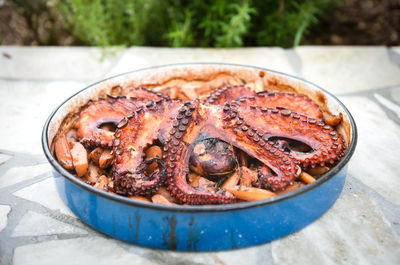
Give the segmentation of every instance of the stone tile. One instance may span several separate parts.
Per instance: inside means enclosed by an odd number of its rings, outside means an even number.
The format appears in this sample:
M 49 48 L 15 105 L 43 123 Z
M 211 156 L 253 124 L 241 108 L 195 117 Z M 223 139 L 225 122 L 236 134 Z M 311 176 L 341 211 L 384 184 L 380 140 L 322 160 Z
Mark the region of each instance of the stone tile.
M 396 104 L 384 97 L 379 94 L 375 93 L 374 92 L 374 96 L 378 101 L 379 102 L 386 107 L 391 110 L 396 114 L 399 119 L 400 117 L 400 106 Z
M 165 251 L 167 252 L 161 251 L 163 252 L 154 253 L 154 255 L 157 261 L 160 261 L 160 264 L 198 264 L 204 265 L 202 264 L 212 265 L 223 264 L 221 259 L 217 257 L 214 253 L 195 253 L 175 252 Z
M 13 157 L 5 154 L 0 153 L 0 166 L 5 163 L 5 162 L 11 158 Z
M 386 199 L 395 204 L 400 205 L 400 182 L 398 181 L 399 171 L 400 143 L 399 139 L 400 131 L 400 127 L 392 121 L 388 119 L 384 111 L 374 102 L 364 97 L 341 97 L 342 102 L 347 106 L 355 119 L 358 131 L 358 141 L 355 153 L 350 162 L 348 170 L 349 174 L 357 178 L 365 184 L 373 189 Z
M 369 197 L 360 191 L 356 192 L 343 195 L 332 209 L 318 221 L 297 233 L 269 244 L 239 250 L 207 253 L 183 253 L 142 248 L 104 237 L 84 237 L 43 242 L 18 247 L 14 251 L 13 263 L 18 264 L 124 264 L 152 264 L 145 257 L 163 264 L 296 264 L 400 264 L 399 241 L 381 211 Z M 94 60 L 101 50 L 96 48 L 49 48 L 49 53 L 41 59 L 39 49 L 23 47 L 21 54 L 12 47 L 0 47 L 0 52 L 7 48 L 14 61 L 6 63 L 0 57 L 0 66 L 7 65 L 11 69 L 0 69 L 0 120 L 3 125 L 0 137 L 10 141 L 0 141 L 0 149 L 31 154 L 42 153 L 40 139 L 41 129 L 50 112 L 66 98 L 87 85 L 82 82 L 1 81 L 2 76 L 8 80 L 18 78 L 51 80 L 56 78 L 82 80 L 100 79 L 102 74 L 113 75 L 136 69 L 155 65 L 182 62 L 227 62 L 257 65 L 289 73 L 295 73 L 283 49 L 277 48 L 215 49 L 181 49 L 136 47 L 125 50 L 121 56 L 106 59 L 108 66 Z M 397 141 L 400 130 L 398 126 L 387 118 L 385 113 L 374 101 L 361 97 L 342 97 L 343 102 L 349 107 L 356 120 L 359 131 L 359 141 L 356 152 L 349 166 L 349 173 L 376 191 L 389 201 L 400 205 L 398 170 L 399 145 Z M 302 59 L 305 78 L 332 89 L 332 93 L 344 93 L 391 85 L 399 85 L 400 76 L 398 71 L 391 67 L 385 48 L 355 48 L 350 51 L 347 47 L 315 48 L 308 47 L 296 49 Z M 30 236 L 68 233 L 79 234 L 87 231 L 72 232 L 68 229 L 80 229 L 44 215 L 29 211 L 20 221 L 13 232 L 13 236 L 25 235 Z M 75 217 L 59 197 L 52 177 L 15 192 L 13 195 L 42 205 L 50 209 Z M 8 205 L 0 205 L 0 231 L 6 226 L 8 213 L 12 210 Z M 27 168 L 25 173 L 7 172 L 0 179 L 6 175 L 29 179 L 30 175 Z M 392 87 L 390 91 L 393 101 L 400 98 L 399 89 Z M 48 62 L 48 57 L 59 55 L 54 62 Z M 386 106 L 385 100 L 378 95 L 376 99 Z M 26 65 L 17 66 L 23 59 L 26 55 Z M 118 60 L 117 64 L 109 70 L 114 60 Z M 93 69 L 92 75 L 86 75 Z M 391 109 L 397 111 L 394 104 Z M 73 63 L 78 62 L 75 69 Z
M 11 237 L 24 236 L 37 236 L 44 235 L 67 234 L 87 234 L 87 231 L 54 219 L 50 217 L 32 211 L 28 211 L 22 218 L 12 233 Z
M 391 61 L 400 68 L 400 47 L 393 47 L 389 48 L 389 56 Z
M 0 188 L 3 188 L 20 182 L 26 180 L 33 178 L 46 172 L 50 173 L 51 169 L 51 168 L 50 164 L 46 163 L 45 164 L 41 164 L 33 166 L 20 167 L 12 168 L 6 171 L 4 175 L 0 176 Z
M 7 205 L 0 205 L 0 232 L 7 226 L 8 216 L 9 212 L 11 211 L 11 207 Z
M 304 229 L 296 233 L 279 240 L 272 242 L 272 253 L 275 264 L 377 264 L 400 264 L 400 241 L 391 229 L 390 225 L 373 201 L 364 193 L 358 192 L 351 194 L 347 194 L 341 197 L 332 208 L 321 218 Z
M 55 264 L 62 265 L 83 264 L 110 265 L 114 264 L 118 265 L 123 264 L 133 264 L 137 265 L 146 264 L 156 264 L 137 255 L 128 249 L 122 248 L 117 241 L 100 237 L 91 237 L 89 238 L 80 238 L 64 240 L 51 241 L 17 247 L 14 252 L 13 261 L 15 265 L 23 265 L 27 264 L 32 265 L 38 264 L 43 265 L 49 264 L 51 265 Z
M 254 247 L 236 250 L 230 251 L 225 251 L 214 253 L 216 264 L 221 264 L 240 265 L 244 264 L 249 265 L 265 264 L 264 265 L 274 264 L 272 259 L 271 252 L 271 244 L 262 244 L 264 245 Z
M 2 125 L 2 130 L 0 130 L 0 139 L 10 139 L 7 141 L 0 141 L 0 149 L 31 154 L 42 154 L 41 137 L 42 129 L 46 120 L 52 111 L 70 95 L 83 88 L 86 84 L 79 82 L 48 82 L 0 81 L 0 121 Z
M 63 202 L 60 198 L 56 188 L 54 179 L 55 178 L 51 177 L 44 180 L 22 189 L 12 194 L 21 198 L 41 204 L 43 206 L 53 210 L 58 210 L 62 213 L 74 217 L 76 217 L 71 211 Z
M 209 252 L 201 252 L 197 253 L 191 252 L 158 251 L 150 251 L 150 250 L 140 254 L 146 256 L 151 255 L 155 260 L 160 261 L 161 264 L 195 264 L 218 265 L 222 264 L 237 265 L 245 264 L 248 265 L 266 264 L 265 265 L 273 264 L 270 244 L 263 244 L 263 245 L 247 248 L 227 251 Z M 134 252 L 137 253 L 142 248 L 140 248 Z
M 242 64 L 263 67 L 295 75 L 295 71 L 291 65 L 284 49 L 278 48 L 251 48 L 229 49 L 211 49 L 197 48 L 195 49 L 181 48 L 176 49 L 172 48 L 160 48 L 134 47 L 126 50 L 119 61 L 107 74 L 107 76 L 112 76 L 134 70 L 158 65 L 180 63 L 203 62 L 212 62 L 225 63 Z
M 300 47 L 295 50 L 301 58 L 302 64 L 302 70 L 304 78 L 322 87 L 335 94 L 341 94 L 377 88 L 392 86 L 400 84 L 400 68 L 390 61 L 386 47 Z
M 397 47 L 391 47 L 390 49 L 396 53 L 400 56 L 400 46 L 395 46 Z
M 114 63 L 118 57 L 118 53 L 114 56 L 104 56 L 104 49 L 93 47 L 23 47 L 1 46 L 0 53 L 5 53 L 11 55 L 10 59 L 0 55 L 0 78 L 25 79 L 42 80 L 40 79 L 53 80 L 57 79 L 66 80 L 96 80 L 101 78 Z
M 398 104 L 400 104 L 400 86 L 398 87 L 397 87 L 389 89 L 390 93 L 390 98 L 395 102 Z

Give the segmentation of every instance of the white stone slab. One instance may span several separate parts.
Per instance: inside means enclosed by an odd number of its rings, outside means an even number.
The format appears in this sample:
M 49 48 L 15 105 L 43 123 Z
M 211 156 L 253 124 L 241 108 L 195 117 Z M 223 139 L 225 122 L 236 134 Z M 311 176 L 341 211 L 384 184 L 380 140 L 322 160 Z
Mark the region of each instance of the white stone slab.
M 11 207 L 7 205 L 0 205 L 0 232 L 7 226 L 8 216 L 9 212 L 11 211 Z
M 400 46 L 396 46 L 394 47 L 389 48 L 400 55 Z
M 46 120 L 52 111 L 63 101 L 77 91 L 83 88 L 86 84 L 79 82 L 50 82 L 0 81 L 0 119 L 2 126 L 0 133 L 0 139 L 8 139 L 0 141 L 0 149 L 33 154 L 42 154 L 41 137 L 42 129 Z
M 400 118 L 400 106 L 396 104 L 384 97 L 376 93 L 374 93 L 374 97 L 382 104 L 395 113 L 398 118 Z
M 390 91 L 390 95 L 391 99 L 392 100 L 398 104 L 400 104 L 400 86 L 392 88 L 388 91 Z
M 63 202 L 60 197 L 56 189 L 54 178 L 51 177 L 44 180 L 22 189 L 12 194 L 21 198 L 41 204 L 43 206 L 53 210 L 58 210 L 62 213 L 74 217 L 76 217 L 71 211 Z
M 315 83 L 320 86 L 335 94 L 340 94 L 398 85 L 400 84 L 400 68 L 390 61 L 386 47 L 316 47 L 299 47 L 295 50 L 301 58 L 302 64 L 302 70 L 304 78 Z
M 130 249 L 122 248 L 117 241 L 100 237 L 94 237 L 90 238 L 82 238 L 44 242 L 22 246 L 15 249 L 13 259 L 14 265 L 33 265 L 37 264 L 44 265 L 48 264 L 52 265 L 56 264 L 61 265 L 87 264 L 106 265 L 136 264 L 134 265 L 147 264 L 154 264 L 154 263 L 133 253 Z
M 390 225 L 373 201 L 364 193 L 359 192 L 352 194 L 347 194 L 341 197 L 332 208 L 324 216 L 314 223 L 302 230 L 283 239 L 272 242 L 272 253 L 275 264 L 307 264 L 311 265 L 328 264 L 400 264 L 400 241 L 392 230 Z
M 181 252 L 159 252 L 157 255 L 157 260 L 162 260 L 161 264 L 208 264 L 210 265 L 221 264 L 221 260 L 213 253 L 193 253 L 187 252 L 189 253 Z
M 283 49 L 279 48 L 248 48 L 226 49 L 182 48 L 160 48 L 134 47 L 129 49 L 125 50 L 119 61 L 107 74 L 107 76 L 112 76 L 134 70 L 152 66 L 177 63 L 212 62 L 250 65 L 268 68 L 272 70 L 276 70 L 290 74 L 296 74 L 293 68 L 290 64 L 287 55 Z
M 24 236 L 38 236 L 43 235 L 66 234 L 87 234 L 87 231 L 54 219 L 50 217 L 32 211 L 28 211 L 22 218 L 12 233 L 11 237 Z
M 162 260 L 161 264 L 196 264 L 219 265 L 223 264 L 236 265 L 254 265 L 263 264 L 268 265 L 272 264 L 270 244 L 265 244 L 257 246 L 227 251 L 209 252 L 187 252 L 165 251 L 157 251 L 156 260 Z M 139 248 L 134 251 L 143 256 L 151 256 L 153 251 L 145 248 Z
M 4 175 L 0 176 L 0 188 L 3 188 L 20 182 L 23 181 L 33 178 L 46 172 L 50 172 L 51 168 L 50 164 L 46 163 L 45 164 L 41 164 L 33 166 L 20 167 L 10 168 L 10 169 L 6 171 Z
M 104 49 L 93 47 L 23 47 L 1 46 L 0 53 L 5 53 L 11 56 L 9 59 L 0 55 L 0 77 L 4 77 L 18 79 L 33 79 L 38 80 L 42 79 L 51 80 L 57 79 L 66 80 L 76 79 L 83 80 L 95 80 L 101 78 L 104 74 L 112 65 L 118 57 L 118 53 L 115 55 L 104 56 Z
M 220 264 L 241 265 L 255 265 L 262 264 L 266 265 L 273 264 L 273 260 L 270 259 L 271 251 L 270 244 L 263 244 L 263 245 L 242 249 L 229 251 L 225 251 L 214 253 L 214 259 L 216 262 L 216 264 Z
M 349 174 L 357 178 L 376 191 L 385 198 L 393 203 L 400 205 L 400 191 L 399 172 L 400 150 L 400 126 L 389 120 L 384 111 L 374 102 L 364 97 L 341 97 L 342 102 L 348 107 L 354 118 L 358 129 L 358 141 L 355 153 L 349 164 Z
M 0 165 L 1 165 L 3 164 L 11 158 L 13 157 L 5 154 L 0 153 Z

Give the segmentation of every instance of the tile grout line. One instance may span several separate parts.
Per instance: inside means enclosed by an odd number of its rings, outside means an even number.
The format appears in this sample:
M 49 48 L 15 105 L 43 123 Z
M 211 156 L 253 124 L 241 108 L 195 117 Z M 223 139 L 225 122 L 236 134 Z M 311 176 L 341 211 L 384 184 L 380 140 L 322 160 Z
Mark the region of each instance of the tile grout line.
M 374 93 L 383 93 L 389 89 L 400 89 L 400 84 L 395 84 L 397 85 L 392 86 L 376 88 L 367 90 L 359 91 L 355 92 L 343 93 L 339 93 L 335 95 L 339 97 L 356 96 L 367 96 Z
M 4 152 L 0 150 L 0 154 L 5 154 L 11 156 L 7 161 L 3 162 L 0 166 L 0 178 L 10 169 L 17 167 L 21 167 L 36 166 L 46 164 L 49 162 L 45 159 L 44 155 L 33 155 L 21 153 L 18 153 Z M 2 189 L 1 187 L 0 190 Z
M 12 194 L 15 192 L 42 181 L 51 177 L 50 172 L 47 172 L 40 174 L 30 179 L 19 182 L 16 183 L 8 186 L 2 187 L 0 190 L 0 203 L 5 202 L 7 202 L 7 198 L 9 198 L 9 196 L 13 196 Z M 6 197 L 6 200 L 2 199 Z
M 47 207 L 37 202 L 32 201 L 21 198 L 13 194 L 14 193 L 22 189 L 30 186 L 47 179 L 52 178 L 48 171 L 45 173 L 41 174 L 36 177 L 32 179 L 21 182 L 11 186 L 11 188 L 9 187 L 2 188 L 5 190 L 0 192 L 0 204 L 5 204 L 9 205 L 13 203 L 17 204 L 21 202 L 22 204 L 27 203 L 32 205 L 28 209 L 30 210 L 35 209 L 35 212 L 40 213 L 50 213 L 49 217 L 51 217 L 59 221 L 61 221 L 67 224 L 76 226 L 80 228 L 85 228 L 86 224 L 84 224 L 81 220 L 63 213 L 58 210 L 54 210 Z M 45 209 L 45 211 L 39 210 L 43 208 Z
M 36 202 L 31 201 L 16 197 L 12 193 L 19 189 L 14 188 L 4 193 L 0 193 L 0 203 L 8 205 L 11 207 L 11 211 L 8 215 L 7 220 L 7 225 L 0 233 L 0 257 L 5 258 L 1 262 L 4 264 L 12 264 L 12 259 L 15 248 L 23 245 L 48 241 L 53 239 L 57 239 L 67 237 L 77 238 L 82 237 L 88 237 L 99 234 L 98 232 L 92 229 L 88 229 L 89 227 L 80 220 L 64 214 L 57 210 L 50 209 Z M 81 229 L 85 230 L 88 234 L 62 234 L 62 233 L 50 235 L 11 237 L 12 233 L 23 217 L 29 210 L 38 213 L 61 222 L 65 224 L 74 226 Z M 25 184 L 24 186 L 28 186 L 35 182 L 49 178 L 46 173 L 38 176 L 33 180 L 28 180 L 17 186 L 21 186 Z
M 368 95 L 366 97 L 375 103 L 382 109 L 389 120 L 400 126 L 400 120 L 397 116 L 392 110 L 388 108 L 377 99 L 374 95 L 376 93 Z M 387 99 L 384 95 L 380 95 L 386 98 Z M 393 102 L 394 104 L 399 105 L 397 104 Z M 379 94 L 378 92 L 377 94 Z
M 60 239 L 96 236 L 100 236 L 101 234 L 84 223 L 80 219 L 72 217 L 61 212 L 57 209 L 51 209 L 37 202 L 17 197 L 13 193 L 26 187 L 28 187 L 51 177 L 51 172 L 48 171 L 30 179 L 21 181 L 6 187 L 0 189 L 0 204 L 8 205 L 11 209 L 7 216 L 7 225 L 0 233 L 0 256 L 2 257 L 1 264 L 12 264 L 12 260 L 15 248 L 24 245 L 37 243 Z M 28 211 L 32 211 L 68 225 L 74 226 L 87 232 L 87 234 L 58 233 L 51 235 L 12 237 L 11 236 L 15 228 Z M 0 166 L 0 169 L 3 173 L 7 170 L 23 164 L 27 166 L 43 164 L 48 163 L 43 155 L 34 155 L 4 150 L 0 150 L 0 153 L 12 156 Z
M 338 97 L 345 97 L 360 96 L 365 97 L 377 104 L 382 111 L 384 112 L 388 119 L 395 123 L 395 124 L 400 126 L 400 119 L 396 114 L 394 111 L 387 107 L 378 100 L 374 95 L 377 94 L 383 97 L 387 100 L 388 100 L 392 103 L 399 106 L 400 107 L 399 103 L 395 102 L 388 97 L 388 90 L 391 89 L 400 89 L 400 85 L 396 85 L 396 86 L 387 87 L 374 89 L 352 93 L 344 94 L 338 94 Z
M 13 195 L 13 193 L 24 188 L 49 178 L 51 177 L 50 171 L 48 171 L 30 179 L 16 183 L 12 185 L 0 189 L 0 204 L 2 204 L 10 206 L 11 210 L 7 217 L 7 225 L 0 233 L 0 255 L 2 258 L 1 263 L 6 264 L 11 264 L 13 252 L 16 247 L 29 243 L 46 241 L 45 238 L 52 238 L 48 235 L 38 236 L 28 236 L 21 239 L 11 237 L 12 232 L 19 223 L 28 210 L 44 215 L 61 222 L 85 230 L 88 234 L 84 235 L 60 234 L 54 234 L 54 237 L 61 238 L 66 235 L 72 237 L 78 237 L 95 235 L 99 233 L 90 228 L 80 220 L 62 213 L 58 210 L 52 210 L 36 202 L 23 199 Z M 0 167 L 1 169 L 14 167 L 21 164 L 20 162 L 29 159 L 28 165 L 34 164 L 35 165 L 40 164 L 37 159 L 38 156 L 21 153 L 17 153 L 4 150 L 1 150 L 1 153 L 13 156 Z M 41 155 L 40 157 L 45 157 Z
M 400 205 L 395 204 L 391 202 L 386 199 L 378 192 L 371 187 L 363 183 L 359 178 L 355 177 L 350 174 L 348 174 L 344 188 L 341 194 L 354 193 L 354 190 L 359 190 L 367 194 L 379 207 L 378 207 L 382 212 L 385 217 L 390 223 L 392 228 L 396 235 L 400 237 L 400 224 L 398 216 L 400 216 Z

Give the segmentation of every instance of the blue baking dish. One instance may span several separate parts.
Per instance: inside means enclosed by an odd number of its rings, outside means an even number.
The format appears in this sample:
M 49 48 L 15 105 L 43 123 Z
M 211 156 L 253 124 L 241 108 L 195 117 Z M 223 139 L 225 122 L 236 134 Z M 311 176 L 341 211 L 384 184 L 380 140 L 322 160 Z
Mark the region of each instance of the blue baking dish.
M 227 250 L 262 244 L 295 232 L 316 220 L 332 206 L 339 196 L 343 188 L 347 172 L 347 166 L 356 146 L 357 134 L 355 122 L 346 107 L 335 97 L 328 92 L 309 82 L 292 76 L 266 69 L 248 66 L 224 64 L 175 64 L 148 68 L 124 74 L 101 81 L 86 88 L 64 101 L 49 117 L 44 126 L 42 137 L 42 142 L 45 155 L 52 166 L 58 191 L 63 201 L 77 217 L 95 229 L 118 239 L 139 245 L 153 248 L 184 251 L 204 251 Z M 53 156 L 51 150 L 51 143 L 61 123 L 74 106 L 80 106 L 103 91 L 109 89 L 119 83 L 130 82 L 145 82 L 158 76 L 178 75 L 191 70 L 208 74 L 210 70 L 217 71 L 243 73 L 247 76 L 256 75 L 261 71 L 275 80 L 315 92 L 319 91 L 325 95 L 330 109 L 342 113 L 344 121 L 348 123 L 348 149 L 346 154 L 336 166 L 313 183 L 288 193 L 264 200 L 226 205 L 185 206 L 169 206 L 144 202 L 109 193 L 95 188 L 81 181 L 62 167 Z

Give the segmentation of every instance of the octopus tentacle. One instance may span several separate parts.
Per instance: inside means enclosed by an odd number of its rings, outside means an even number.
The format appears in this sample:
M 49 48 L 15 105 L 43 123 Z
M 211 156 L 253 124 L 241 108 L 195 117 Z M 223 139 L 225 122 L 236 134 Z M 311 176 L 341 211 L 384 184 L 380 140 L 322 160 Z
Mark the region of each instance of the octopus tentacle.
M 129 86 L 122 89 L 121 94 L 124 95 L 129 98 L 134 98 L 139 100 L 152 101 L 157 101 L 161 99 L 166 100 L 171 99 L 166 95 L 159 92 L 155 92 L 145 87 L 133 87 Z
M 158 140 L 160 135 L 164 134 L 172 128 L 173 124 L 169 121 L 176 114 L 178 107 L 182 104 L 176 101 L 164 100 L 160 100 L 156 102 L 150 101 L 143 106 L 140 106 L 124 118 L 119 125 L 114 135 L 113 150 L 115 156 L 113 164 L 114 184 L 119 193 L 127 195 L 138 194 L 155 191 L 163 182 L 165 178 L 158 174 L 153 178 L 148 179 L 142 174 L 136 174 L 137 170 L 144 164 L 148 164 L 147 160 L 143 161 L 144 149 Z M 121 179 L 125 179 L 129 185 L 125 187 Z M 139 179 L 141 188 L 139 190 L 133 183 L 139 183 Z M 157 160 L 158 165 L 162 166 L 161 162 Z
M 272 177 L 273 175 L 271 170 L 265 165 L 262 165 L 257 168 L 257 174 L 259 181 L 259 187 L 261 188 L 268 189 L 271 187 L 269 183 L 268 182 L 268 178 Z
M 270 186 L 272 190 L 281 190 L 293 183 L 293 181 L 299 177 L 301 170 L 296 164 L 294 159 L 290 157 L 288 153 L 283 150 L 274 147 L 273 143 L 268 141 L 264 141 L 262 132 L 255 127 L 245 122 L 242 116 L 238 114 L 239 112 L 228 104 L 223 107 L 223 113 L 218 114 L 223 121 L 223 124 L 216 123 L 215 125 L 219 127 L 220 137 L 224 140 L 241 149 L 248 153 L 251 156 L 257 159 L 274 171 L 276 175 L 270 175 L 265 180 Z M 215 107 L 213 111 L 215 112 Z
M 199 111 L 199 104 L 196 102 L 189 102 L 180 108 L 179 112 L 174 121 L 176 125 L 169 133 L 170 135 L 164 148 L 164 152 L 163 157 L 167 164 L 167 188 L 170 192 L 172 196 L 184 203 L 193 204 L 221 204 L 232 203 L 235 199 L 233 195 L 223 190 L 214 193 L 197 189 L 190 186 L 187 182 L 186 177 L 189 172 L 189 167 L 190 149 L 187 143 L 192 143 L 196 138 L 203 127 L 204 123 L 204 119 Z
M 110 96 L 106 99 L 100 99 L 95 102 L 89 102 L 84 110 L 80 112 L 79 117 L 80 117 L 79 121 L 75 124 L 75 128 L 77 129 L 76 136 L 86 147 L 100 146 L 106 148 L 112 148 L 113 132 L 101 128 L 101 124 L 111 123 L 116 125 L 127 115 L 133 110 L 139 106 L 144 104 L 143 102 L 134 100 L 121 96 L 116 97 Z
M 156 192 L 160 186 L 164 183 L 165 179 L 165 175 L 166 167 L 165 163 L 159 158 L 149 158 L 140 163 L 140 164 L 135 171 L 129 171 L 122 174 L 117 177 L 114 182 L 114 188 L 115 192 L 119 194 L 132 196 L 133 195 L 150 195 Z M 158 171 L 152 172 L 150 176 L 147 176 L 144 174 L 145 170 L 154 162 L 156 162 L 158 166 Z
M 273 143 L 270 138 L 277 137 L 281 137 L 298 141 L 304 143 L 310 147 L 312 151 L 303 153 L 290 150 L 290 157 L 299 161 L 303 168 L 314 167 L 318 165 L 323 166 L 328 163 L 333 164 L 344 155 L 346 148 L 343 140 L 340 136 L 331 126 L 327 125 L 320 121 L 318 122 L 313 118 L 309 118 L 303 115 L 300 115 L 287 109 L 282 110 L 270 108 L 261 108 L 256 106 L 246 107 L 238 106 L 237 111 L 243 116 L 245 121 L 250 124 L 264 141 Z
M 300 95 L 296 95 L 292 93 L 262 91 L 257 93 L 247 86 L 242 85 L 238 86 L 229 86 L 217 90 L 204 100 L 204 104 L 218 105 L 222 105 L 226 103 L 234 102 L 243 106 L 255 106 L 273 108 L 288 109 L 315 119 L 321 122 L 322 118 L 322 113 L 317 104 L 313 103 L 310 99 Z
M 203 104 L 219 105 L 223 105 L 226 102 L 230 102 L 240 97 L 254 96 L 257 93 L 250 88 L 250 87 L 242 85 L 238 85 L 236 86 L 228 86 L 218 89 L 212 93 L 206 98 L 203 100 Z
M 287 109 L 308 117 L 316 119 L 318 121 L 322 121 L 323 116 L 321 111 L 318 105 L 312 102 L 309 98 L 291 93 L 275 92 L 270 92 L 264 91 L 262 92 L 256 93 L 252 96 L 246 97 L 241 97 L 236 100 L 237 104 L 241 105 L 243 107 L 257 106 L 259 107 L 268 108 Z

